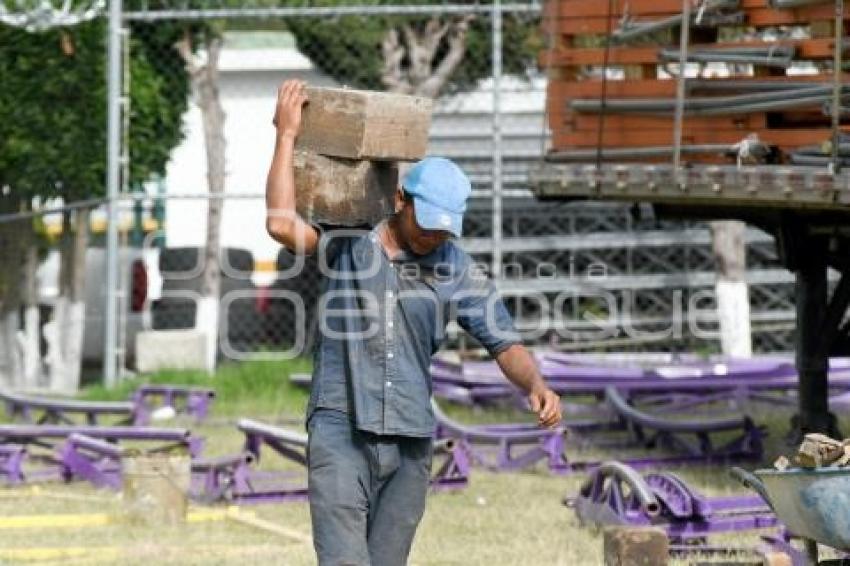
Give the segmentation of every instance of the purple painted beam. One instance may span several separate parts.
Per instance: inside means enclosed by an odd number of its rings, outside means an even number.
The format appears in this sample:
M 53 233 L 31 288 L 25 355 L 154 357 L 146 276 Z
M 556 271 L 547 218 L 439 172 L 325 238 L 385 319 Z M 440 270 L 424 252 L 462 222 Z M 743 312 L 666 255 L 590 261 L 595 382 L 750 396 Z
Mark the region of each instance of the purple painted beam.
M 0 388 L 0 400 L 5 404 L 8 415 L 13 419 L 31 422 L 35 420 L 37 424 L 52 423 L 73 424 L 72 415 L 83 415 L 89 425 L 97 425 L 99 417 L 106 415 L 121 417 L 127 422 L 138 424 L 136 406 L 130 402 L 102 402 L 52 398 L 23 394 Z M 36 413 L 41 414 L 38 419 L 33 418 Z
M 167 441 L 186 444 L 193 456 L 200 454 L 203 444 L 202 438 L 193 436 L 188 429 L 174 428 L 141 427 L 123 426 L 109 426 L 103 427 L 87 425 L 0 425 L 0 442 L 42 443 L 48 440 L 63 439 L 74 433 L 84 435 L 88 437 L 113 441 L 126 440 L 151 441 Z

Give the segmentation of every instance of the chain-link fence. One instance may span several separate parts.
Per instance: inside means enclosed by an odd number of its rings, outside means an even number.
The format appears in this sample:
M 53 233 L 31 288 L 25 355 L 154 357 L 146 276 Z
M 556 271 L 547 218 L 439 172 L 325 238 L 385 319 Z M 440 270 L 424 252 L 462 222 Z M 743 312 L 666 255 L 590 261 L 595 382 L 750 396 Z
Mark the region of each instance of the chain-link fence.
M 275 139 L 271 121 L 278 86 L 292 76 L 320 86 L 346 86 L 425 95 L 436 99 L 428 152 L 454 158 L 472 178 L 474 189 L 462 244 L 480 263 L 501 266 L 498 284 L 528 342 L 566 347 L 660 350 L 716 350 L 716 318 L 712 318 L 714 271 L 709 230 L 702 224 L 659 222 L 623 205 L 539 203 L 527 191 L 527 171 L 544 156 L 548 141 L 544 115 L 546 78 L 536 62 L 548 39 L 541 33 L 539 4 L 383 5 L 284 6 L 255 2 L 209 4 L 127 1 L 123 17 L 122 142 L 122 197 L 117 201 L 120 238 L 117 353 L 120 367 L 133 368 L 138 363 L 137 338 L 146 330 L 191 329 L 207 321 L 202 298 L 213 294 L 218 303 L 216 353 L 225 358 L 271 357 L 308 352 L 315 329 L 312 314 L 319 292 L 319 273 L 311 259 L 301 265 L 266 235 L 263 190 Z M 108 219 L 103 209 L 106 146 L 105 21 L 101 19 L 33 34 L 0 24 L 0 71 L 4 84 L 0 96 L 0 181 L 3 193 L 0 221 L 4 275 L 0 276 L 3 329 L 0 338 L 0 361 L 7 381 L 28 388 L 60 383 L 72 390 L 80 376 L 48 377 L 76 356 L 98 366 L 103 363 L 105 283 L 104 228 Z M 752 229 L 748 241 L 755 347 L 760 351 L 789 350 L 794 318 L 791 276 L 780 267 L 771 238 Z M 66 207 L 52 214 L 30 212 L 47 206 Z M 468 342 L 455 331 L 451 344 Z

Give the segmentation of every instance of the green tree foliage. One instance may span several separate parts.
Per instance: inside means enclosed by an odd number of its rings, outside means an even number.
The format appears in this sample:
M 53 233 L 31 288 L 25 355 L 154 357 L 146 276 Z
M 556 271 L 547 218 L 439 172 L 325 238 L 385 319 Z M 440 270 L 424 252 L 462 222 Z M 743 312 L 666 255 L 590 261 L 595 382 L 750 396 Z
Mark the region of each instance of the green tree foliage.
M 105 191 L 106 143 L 106 20 L 101 19 L 67 28 L 31 33 L 0 25 L 0 187 L 7 186 L 11 196 L 23 202 L 34 196 L 50 197 L 61 196 L 67 201 L 103 195 Z M 173 44 L 181 30 L 172 25 L 134 24 L 131 43 L 130 151 L 131 157 L 130 182 L 144 181 L 156 173 L 163 173 L 171 150 L 182 140 L 181 117 L 187 106 L 188 79 Z
M 381 44 L 386 33 L 392 28 L 407 24 L 420 32 L 431 18 L 427 16 L 357 16 L 332 18 L 286 18 L 286 24 L 296 37 L 299 50 L 306 54 L 318 68 L 338 81 L 351 87 L 384 90 L 385 86 L 381 79 L 383 64 Z M 521 14 L 503 14 L 503 68 L 505 73 L 524 76 L 534 67 L 537 54 L 542 50 L 542 40 L 537 17 Z M 452 75 L 444 90 L 450 92 L 469 89 L 480 79 L 489 77 L 492 72 L 492 45 L 491 20 L 488 14 L 482 13 L 471 20 L 467 39 L 464 60 Z M 422 4 L 422 0 L 365 0 L 357 4 L 387 5 Z M 337 0 L 316 0 L 310 5 L 325 6 L 345 4 Z M 444 42 L 434 62 L 436 67 L 447 48 Z M 448 20 L 459 16 L 444 15 L 441 19 Z

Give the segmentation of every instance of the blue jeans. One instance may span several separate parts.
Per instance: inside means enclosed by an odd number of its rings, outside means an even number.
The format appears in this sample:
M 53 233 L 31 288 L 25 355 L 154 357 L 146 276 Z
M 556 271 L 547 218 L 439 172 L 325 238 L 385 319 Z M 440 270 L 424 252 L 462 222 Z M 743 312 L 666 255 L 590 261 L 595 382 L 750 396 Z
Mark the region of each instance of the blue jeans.
M 394 436 L 381 436 L 357 430 L 347 414 L 329 409 L 318 409 L 309 419 L 308 470 L 309 497 L 315 550 L 320 566 L 403 566 L 406 562 L 417 527 L 423 514 L 429 484 L 433 446 L 432 439 Z

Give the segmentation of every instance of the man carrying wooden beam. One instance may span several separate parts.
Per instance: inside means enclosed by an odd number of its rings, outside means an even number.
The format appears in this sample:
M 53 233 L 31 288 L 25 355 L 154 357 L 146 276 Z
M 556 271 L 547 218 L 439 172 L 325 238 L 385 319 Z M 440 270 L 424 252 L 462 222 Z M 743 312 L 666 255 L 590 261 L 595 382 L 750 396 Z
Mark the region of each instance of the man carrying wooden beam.
M 430 406 L 430 360 L 444 338 L 446 325 L 452 317 L 488 350 L 509 380 L 528 394 L 529 403 L 541 427 L 553 427 L 561 421 L 560 398 L 546 386 L 531 355 L 521 343 L 511 318 L 492 283 L 450 238 L 460 236 L 463 216 L 471 189 L 469 180 L 453 162 L 440 158 L 426 158 L 413 165 L 395 194 L 395 214 L 363 234 L 324 232 L 301 217 L 295 210 L 294 145 L 301 129 L 302 108 L 307 101 L 304 82 L 287 80 L 280 88 L 274 122 L 277 130 L 276 145 L 267 181 L 267 230 L 273 238 L 297 254 L 318 254 L 325 278 L 318 316 L 321 330 L 316 346 L 310 401 L 307 409 L 309 492 L 315 550 L 321 565 L 358 565 L 391 566 L 405 564 L 423 511 L 429 482 L 435 421 Z

